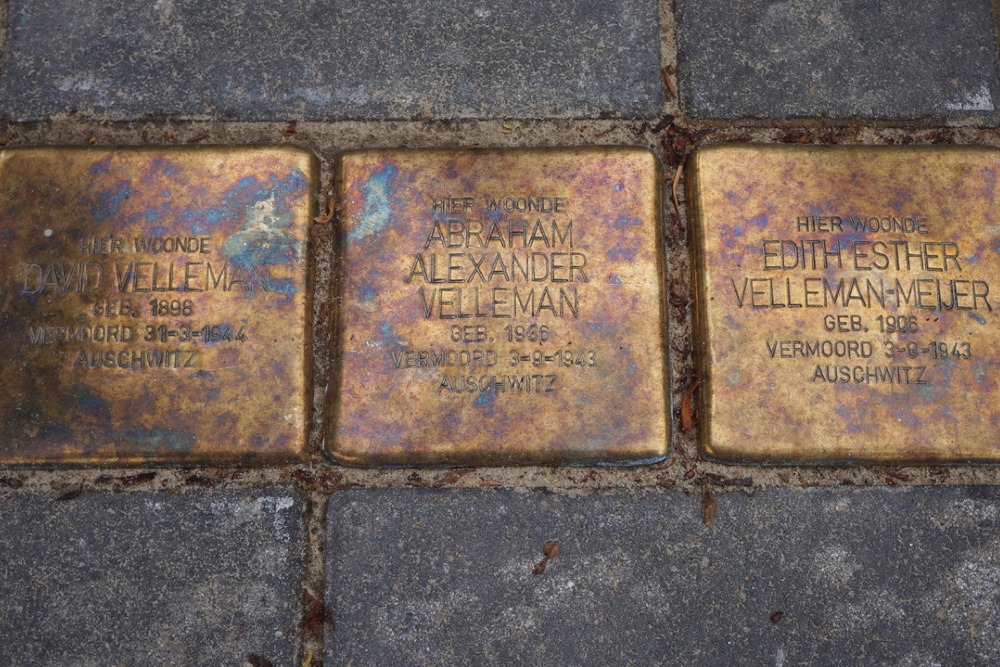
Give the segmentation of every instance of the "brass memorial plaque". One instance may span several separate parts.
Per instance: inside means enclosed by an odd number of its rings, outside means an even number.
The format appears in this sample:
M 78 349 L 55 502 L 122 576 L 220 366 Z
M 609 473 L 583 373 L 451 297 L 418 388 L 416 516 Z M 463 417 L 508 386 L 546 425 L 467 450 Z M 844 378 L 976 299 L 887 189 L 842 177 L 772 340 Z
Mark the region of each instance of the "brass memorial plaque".
M 0 386 L 0 464 L 93 463 L 268 463 L 298 458 L 304 451 L 309 401 L 308 238 L 318 163 L 310 153 L 295 148 L 44 148 L 0 151 Z
M 329 450 L 338 461 L 351 464 L 516 464 L 577 462 L 644 463 L 664 457 L 668 442 L 662 290 L 661 175 L 654 155 L 633 147 L 540 150 L 369 151 L 345 154 L 340 162 L 340 233 L 342 258 L 337 390 L 332 391 L 331 418 L 335 431 Z
M 725 460 L 786 462 L 861 461 L 944 462 L 1000 460 L 1000 350 L 996 336 L 1000 301 L 1000 150 L 963 147 L 793 147 L 740 145 L 705 148 L 694 154 L 688 174 L 697 268 L 698 351 L 702 376 L 701 444 L 706 455 Z

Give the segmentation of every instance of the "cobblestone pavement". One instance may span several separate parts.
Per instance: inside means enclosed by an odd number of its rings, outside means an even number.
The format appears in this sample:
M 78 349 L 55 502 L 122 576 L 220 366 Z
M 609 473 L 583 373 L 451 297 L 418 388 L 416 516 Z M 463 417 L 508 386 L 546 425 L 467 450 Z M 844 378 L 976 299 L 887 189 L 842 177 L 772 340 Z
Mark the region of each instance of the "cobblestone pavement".
M 693 363 L 691 265 L 681 166 L 696 147 L 725 142 L 748 143 L 1000 146 L 995 100 L 1000 93 L 994 4 L 986 0 L 860 2 L 646 0 L 462 3 L 429 0 L 359 3 L 295 0 L 253 3 L 164 0 L 139 5 L 122 1 L 0 0 L 0 146 L 58 146 L 291 144 L 309 149 L 322 159 L 322 209 L 336 156 L 343 150 L 390 147 L 631 145 L 650 148 L 663 163 L 672 430 L 670 455 L 659 464 L 631 467 L 346 468 L 326 457 L 324 412 L 331 366 L 333 228 L 323 219 L 314 224 L 313 398 L 308 459 L 284 466 L 0 468 L 0 592 L 0 663 L 15 665 L 501 665 L 995 665 L 1000 658 L 999 473 L 991 466 L 744 466 L 708 462 L 697 455 L 698 425 L 682 430 L 681 401 L 697 378 Z

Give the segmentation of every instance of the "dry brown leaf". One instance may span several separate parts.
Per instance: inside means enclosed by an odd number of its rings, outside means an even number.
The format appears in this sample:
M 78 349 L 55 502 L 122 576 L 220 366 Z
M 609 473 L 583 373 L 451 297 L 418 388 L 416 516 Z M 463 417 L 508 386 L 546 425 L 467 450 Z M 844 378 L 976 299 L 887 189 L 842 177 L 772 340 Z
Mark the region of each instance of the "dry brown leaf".
M 697 378 L 689 388 L 685 390 L 682 396 L 681 407 L 681 432 L 688 432 L 692 430 L 696 424 L 694 409 L 694 396 L 701 383 L 701 379 Z
M 543 553 L 546 558 L 552 558 L 556 556 L 561 552 L 561 548 L 557 540 L 551 540 L 547 541 L 543 547 Z
M 706 483 L 703 486 L 703 490 L 701 510 L 701 517 L 703 522 L 708 529 L 712 530 L 717 510 L 717 501 L 714 493 L 710 485 Z

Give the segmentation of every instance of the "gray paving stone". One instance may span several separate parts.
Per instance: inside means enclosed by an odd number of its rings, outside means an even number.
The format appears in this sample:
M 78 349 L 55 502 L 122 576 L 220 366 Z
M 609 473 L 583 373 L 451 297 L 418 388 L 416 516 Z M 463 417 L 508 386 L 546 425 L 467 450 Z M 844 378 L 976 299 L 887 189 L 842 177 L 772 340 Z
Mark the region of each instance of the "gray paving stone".
M 657 1 L 653 0 L 568 0 L 557 3 L 510 0 L 463 2 L 440 0 L 337 2 L 333 0 L 282 0 L 248 3 L 237 0 L 160 0 L 144 3 L 116 0 L 67 3 L 60 0 L 9 0 L 9 34 L 0 68 L 0 115 L 16 120 L 37 120 L 73 110 L 116 120 L 160 116 L 224 120 L 339 119 L 460 118 L 637 117 L 658 115 L 662 102 Z
M 1000 90 L 991 0 L 931 0 L 925 3 L 908 0 L 831 0 L 819 3 L 813 0 L 677 0 L 680 86 L 683 108 L 693 115 L 716 118 L 814 116 L 890 119 L 981 117 L 995 119 Z
M 337 625 L 326 637 L 327 664 L 337 665 L 778 665 L 986 666 L 1000 664 L 1000 489 L 976 487 L 896 489 L 773 490 L 719 494 L 715 528 L 707 530 L 700 517 L 701 498 L 676 491 L 617 492 L 577 497 L 501 491 L 356 490 L 334 494 L 329 506 L 328 601 Z M 562 549 L 539 576 L 532 574 L 547 540 L 558 540 Z
M 126 665 L 291 665 L 295 662 L 302 577 L 302 499 L 292 490 L 261 492 L 90 494 L 59 502 L 52 496 L 8 494 L 0 499 L 0 632 L 0 664 L 41 666 Z

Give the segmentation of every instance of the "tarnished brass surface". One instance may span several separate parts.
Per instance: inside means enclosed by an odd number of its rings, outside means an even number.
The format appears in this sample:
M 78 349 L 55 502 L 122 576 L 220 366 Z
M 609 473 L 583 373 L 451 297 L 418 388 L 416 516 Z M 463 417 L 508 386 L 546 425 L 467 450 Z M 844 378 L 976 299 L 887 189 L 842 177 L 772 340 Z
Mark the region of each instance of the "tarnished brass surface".
M 272 462 L 297 458 L 304 452 L 308 402 L 308 233 L 317 163 L 313 155 L 297 149 L 235 147 L 186 149 L 43 148 L 0 151 L 0 384 L 0 464 Z
M 932 462 L 1000 460 L 1000 349 L 996 343 L 1000 300 L 1000 151 L 963 147 L 789 147 L 741 145 L 704 148 L 694 155 L 688 172 L 697 266 L 698 349 L 702 376 L 701 431 L 703 452 L 717 459 L 778 462 L 869 461 Z
M 339 461 L 352 464 L 509 464 L 587 462 L 639 463 L 665 456 L 668 438 L 665 386 L 665 327 L 662 314 L 661 179 L 656 157 L 641 148 L 533 150 L 376 151 L 345 154 L 340 163 L 341 315 L 339 330 L 339 388 L 332 393 L 330 453 Z

